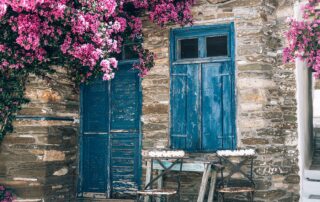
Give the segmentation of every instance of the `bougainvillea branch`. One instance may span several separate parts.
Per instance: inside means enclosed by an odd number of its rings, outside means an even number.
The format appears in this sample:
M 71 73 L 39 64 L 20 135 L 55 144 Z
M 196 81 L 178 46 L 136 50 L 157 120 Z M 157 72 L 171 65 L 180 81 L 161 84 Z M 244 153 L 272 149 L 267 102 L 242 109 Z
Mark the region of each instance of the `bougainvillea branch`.
M 21 94 L 11 93 L 12 89 L 3 87 L 8 84 L 8 80 L 15 80 L 20 89 L 24 89 L 24 82 L 19 81 L 31 73 L 42 75 L 52 71 L 51 65 L 61 65 L 69 69 L 76 82 L 85 82 L 97 77 L 106 80 L 112 79 L 116 73 L 118 61 L 113 56 L 121 52 L 121 47 L 127 43 L 134 44 L 134 49 L 139 57 L 138 62 L 133 66 L 140 71 L 140 76 L 144 76 L 154 64 L 154 54 L 143 47 L 142 22 L 141 18 L 142 14 L 148 14 L 151 21 L 161 26 L 173 23 L 184 25 L 192 23 L 191 6 L 194 0 L 22 0 L 0 0 L 0 93 L 0 124 L 1 128 L 11 129 L 11 121 L 21 105 L 26 102 Z M 5 129 L 0 131 L 0 137 L 5 133 Z
M 320 0 L 309 0 L 309 2 L 301 8 L 303 13 L 303 20 L 299 21 L 294 19 L 289 19 L 290 26 L 289 30 L 286 34 L 286 36 L 288 43 L 287 47 L 283 50 L 283 58 L 284 62 L 291 62 L 295 60 L 293 59 L 299 58 L 307 62 L 308 67 L 312 68 L 315 72 L 315 75 L 318 79 L 320 76 L 320 10 L 319 6 Z

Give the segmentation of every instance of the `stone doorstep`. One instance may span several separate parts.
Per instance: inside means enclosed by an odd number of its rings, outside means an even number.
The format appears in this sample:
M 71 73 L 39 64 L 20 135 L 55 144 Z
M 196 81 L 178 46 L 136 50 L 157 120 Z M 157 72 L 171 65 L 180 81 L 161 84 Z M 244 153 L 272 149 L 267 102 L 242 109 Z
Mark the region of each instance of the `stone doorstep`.
M 319 198 L 316 198 L 319 196 L 315 195 L 308 195 L 310 196 L 305 196 L 301 198 L 303 202 L 318 202 L 319 200 Z M 315 196 L 317 197 L 314 197 Z
M 310 194 L 309 199 L 320 199 L 320 195 L 311 195 Z
M 120 199 L 96 199 L 98 198 L 94 199 L 87 198 L 85 199 L 77 199 L 77 202 L 134 202 L 134 200 Z M 43 202 L 43 200 L 41 199 L 18 199 L 14 200 L 14 202 Z
M 134 200 L 124 199 L 96 199 L 98 198 L 94 199 L 87 198 L 85 199 L 78 199 L 77 202 L 134 202 Z

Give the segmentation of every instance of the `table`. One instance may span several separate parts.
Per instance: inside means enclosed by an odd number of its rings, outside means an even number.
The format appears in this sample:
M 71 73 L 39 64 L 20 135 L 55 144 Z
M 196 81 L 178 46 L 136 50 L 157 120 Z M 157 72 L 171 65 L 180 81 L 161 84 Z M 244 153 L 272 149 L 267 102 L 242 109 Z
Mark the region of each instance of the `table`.
M 204 200 L 205 194 L 208 184 L 209 177 L 211 176 L 210 186 L 209 189 L 208 202 L 212 202 L 213 200 L 214 195 L 216 178 L 217 172 L 216 166 L 217 165 L 212 162 L 206 161 L 196 161 L 192 162 L 187 162 L 183 163 L 182 170 L 182 171 L 187 172 L 201 172 L 203 173 L 199 193 L 197 200 L 197 202 L 203 202 Z M 151 160 L 146 158 L 147 162 L 146 178 L 145 185 L 149 184 L 151 176 Z M 163 167 L 160 165 L 154 162 L 153 166 L 153 170 L 158 170 L 159 174 L 163 171 Z M 163 188 L 163 179 L 159 178 L 157 183 L 159 188 Z M 170 169 L 174 171 L 179 171 L 180 169 L 180 165 L 175 165 Z M 169 161 L 163 161 L 163 164 L 167 167 L 168 167 L 173 164 Z M 145 202 L 149 201 L 146 197 Z

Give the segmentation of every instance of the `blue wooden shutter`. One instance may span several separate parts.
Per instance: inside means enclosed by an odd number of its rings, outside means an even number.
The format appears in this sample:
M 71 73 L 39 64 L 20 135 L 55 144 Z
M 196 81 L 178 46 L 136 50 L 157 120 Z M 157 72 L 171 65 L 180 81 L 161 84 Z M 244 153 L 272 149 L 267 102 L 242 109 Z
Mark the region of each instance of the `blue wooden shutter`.
M 215 151 L 219 149 L 231 149 L 235 147 L 235 138 L 233 112 L 234 114 L 233 99 L 232 78 L 230 62 L 220 62 L 215 63 L 177 65 L 173 66 L 171 76 L 171 144 L 174 149 L 184 149 L 190 151 Z
M 93 192 L 105 197 L 118 198 L 126 198 L 130 194 L 134 194 L 140 183 L 141 173 L 141 141 L 140 137 L 141 133 L 140 121 L 141 109 L 141 98 L 140 79 L 136 70 L 133 70 L 132 64 L 119 64 L 119 69 L 114 79 L 108 82 L 102 81 L 100 77 L 95 81 L 87 85 L 83 84 L 81 88 L 81 131 L 80 135 L 81 155 L 79 189 L 80 195 L 84 192 Z
M 107 83 L 100 80 L 88 85 L 84 84 L 82 97 L 87 98 L 82 100 L 83 104 L 82 111 L 83 123 L 82 132 L 82 157 L 83 161 L 82 166 L 82 192 L 93 192 L 106 193 L 107 181 L 108 172 L 107 167 L 108 161 L 107 163 L 108 134 L 107 136 L 108 128 L 108 95 L 106 95 L 108 87 Z
M 232 92 L 232 83 L 230 69 L 230 63 L 224 62 L 218 63 L 207 63 L 202 65 L 202 80 L 201 82 L 202 86 L 201 90 L 202 96 L 201 108 L 202 106 L 202 132 L 201 130 L 202 138 L 202 145 L 201 147 L 203 151 L 214 151 L 218 149 L 229 149 L 233 148 L 235 143 L 233 130 L 234 126 L 232 118 L 233 117 Z
M 140 102 L 141 98 L 140 85 L 140 79 L 138 75 L 137 70 L 133 70 L 132 65 L 122 65 L 117 72 L 115 78 L 111 82 L 111 126 L 110 130 L 122 130 L 139 131 L 140 119 Z
M 140 131 L 141 97 L 140 86 L 140 79 L 136 70 L 132 69 L 132 65 L 120 65 L 115 77 L 111 82 L 111 110 L 110 133 L 110 152 L 111 156 L 110 158 L 111 188 L 112 186 L 111 194 L 112 198 L 122 198 L 129 194 L 135 194 L 134 190 L 137 190 L 140 179 L 140 137 L 139 139 Z
M 171 144 L 174 149 L 184 149 L 190 151 L 196 150 L 199 143 L 198 132 L 199 134 L 199 118 L 198 114 L 199 108 L 199 64 L 189 64 L 187 65 L 177 65 L 172 68 L 171 79 Z

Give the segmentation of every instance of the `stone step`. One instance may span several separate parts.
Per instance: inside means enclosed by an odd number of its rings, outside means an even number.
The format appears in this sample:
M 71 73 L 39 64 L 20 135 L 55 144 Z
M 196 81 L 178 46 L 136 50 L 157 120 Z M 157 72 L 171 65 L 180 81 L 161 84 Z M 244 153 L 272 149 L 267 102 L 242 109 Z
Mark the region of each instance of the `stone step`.
M 305 194 L 312 195 L 320 195 L 320 188 L 319 190 L 320 184 L 320 180 L 314 179 L 312 178 L 308 180 L 306 179 L 305 178 L 304 183 L 303 187 Z M 314 180 L 316 181 L 313 181 Z
M 303 196 L 301 201 L 304 202 L 319 202 L 320 200 L 320 195 L 306 195 L 308 196 Z
M 77 202 L 134 202 L 134 200 L 126 199 L 105 199 L 89 198 L 85 198 L 81 199 L 77 199 Z
M 320 180 L 320 170 L 305 170 L 304 173 L 304 177 L 306 178 Z

